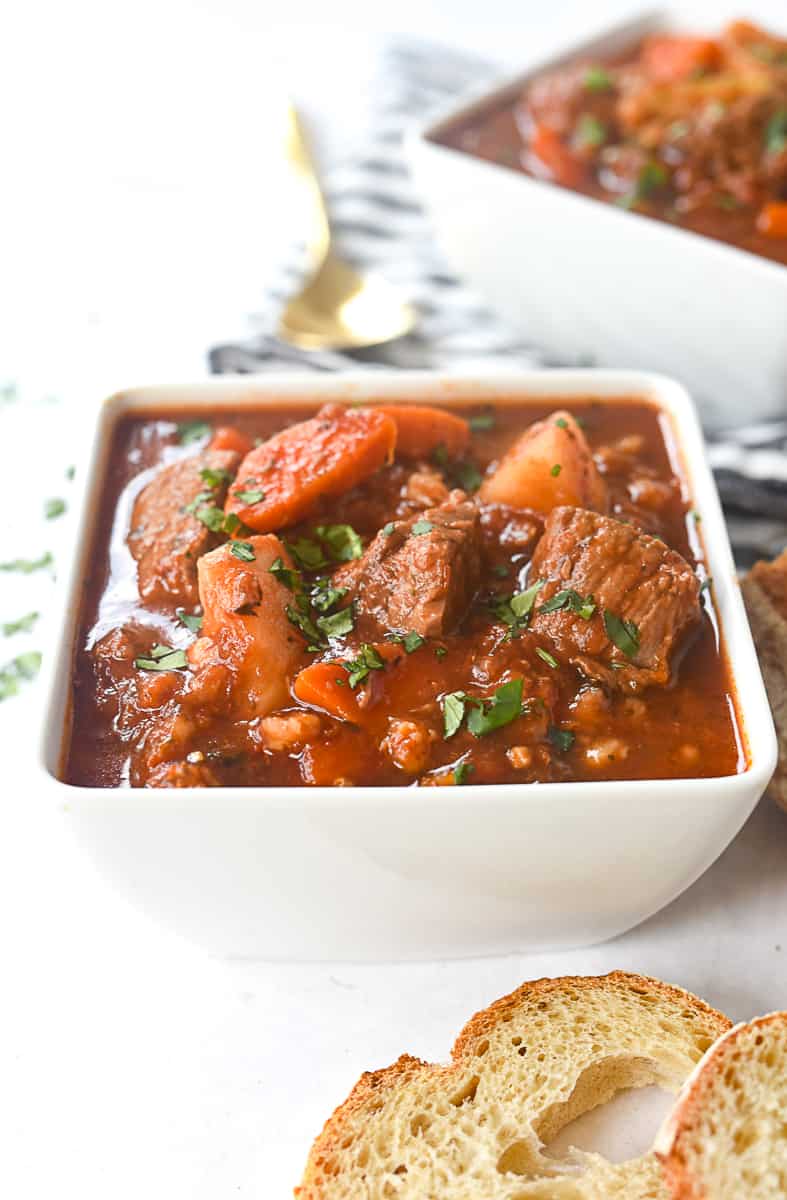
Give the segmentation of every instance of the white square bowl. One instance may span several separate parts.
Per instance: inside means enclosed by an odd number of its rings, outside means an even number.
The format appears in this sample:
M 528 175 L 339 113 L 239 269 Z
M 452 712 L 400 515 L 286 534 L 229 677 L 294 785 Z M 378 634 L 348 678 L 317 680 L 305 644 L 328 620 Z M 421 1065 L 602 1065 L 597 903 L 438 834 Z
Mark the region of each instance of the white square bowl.
M 89 455 L 80 472 L 83 488 L 70 581 L 45 665 L 47 691 L 38 769 L 69 824 L 109 879 L 153 916 L 219 955 L 281 959 L 391 960 L 470 955 L 590 944 L 623 932 L 674 898 L 717 858 L 753 809 L 775 768 L 776 741 L 713 480 L 705 460 L 701 432 L 688 394 L 675 381 L 642 373 L 570 369 L 457 379 L 434 374 L 380 372 L 343 376 L 276 376 L 227 378 L 186 386 L 142 388 L 114 395 L 101 406 Z M 84 580 L 91 568 L 92 537 L 101 499 L 113 424 L 120 414 L 181 407 L 213 417 L 218 406 L 410 400 L 415 396 L 425 403 L 464 403 L 583 398 L 643 397 L 660 407 L 671 429 L 694 505 L 698 508 L 750 764 L 739 776 L 704 779 L 449 787 L 255 788 L 144 790 L 73 787 L 58 780 Z
M 787 267 L 726 244 L 581 194 L 436 142 L 442 132 L 478 112 L 513 100 L 535 75 L 578 57 L 612 57 L 652 31 L 678 29 L 715 30 L 724 19 L 717 6 L 661 8 L 573 45 L 496 88 L 455 103 L 409 136 L 409 157 L 438 239 L 452 267 L 535 345 L 553 357 L 666 372 L 680 379 L 694 395 L 706 421 L 720 427 L 787 413 Z

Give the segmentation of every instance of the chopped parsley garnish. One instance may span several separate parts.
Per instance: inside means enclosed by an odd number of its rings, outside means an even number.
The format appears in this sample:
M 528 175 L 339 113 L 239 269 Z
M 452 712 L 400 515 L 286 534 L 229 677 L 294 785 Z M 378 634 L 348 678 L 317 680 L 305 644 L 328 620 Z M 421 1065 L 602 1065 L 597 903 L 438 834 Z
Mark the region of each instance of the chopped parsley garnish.
M 432 457 L 435 464 L 441 468 L 445 468 L 448 466 L 449 460 L 448 452 L 445 443 L 441 442 L 434 449 Z
M 487 411 L 470 417 L 468 421 L 469 428 L 474 432 L 482 431 L 491 429 L 495 427 L 496 421 L 495 413 L 491 411 Z
M 493 574 L 500 578 L 504 578 L 508 575 L 509 567 L 502 564 L 496 564 L 491 569 Z
M 579 148 L 597 147 L 602 145 L 607 137 L 607 128 L 600 120 L 591 114 L 582 114 L 577 123 L 574 136 L 574 141 Z
M 315 623 L 323 635 L 328 638 L 344 637 L 354 629 L 354 615 L 352 605 L 329 615 L 322 615 L 317 618 Z
M 492 609 L 498 619 L 509 627 L 509 636 L 514 637 L 527 625 L 538 593 L 544 585 L 545 580 L 538 580 L 528 588 L 507 598 L 502 598 L 492 605 Z
M 233 541 L 230 546 L 230 553 L 239 560 L 247 563 L 255 561 L 255 553 L 253 547 L 249 542 L 241 541 Z
M 411 530 L 411 536 L 421 536 L 427 534 L 433 530 L 434 525 L 431 521 L 424 519 L 416 521 Z
M 574 613 L 586 620 L 590 619 L 595 611 L 596 606 L 592 596 L 582 597 L 576 590 L 568 588 L 558 592 L 540 606 L 538 613 L 548 613 L 564 609 Z
M 321 613 L 327 612 L 347 594 L 347 588 L 337 588 L 332 586 L 330 579 L 315 579 L 311 585 L 311 602 L 313 607 Z
M 368 677 L 371 671 L 383 669 L 386 664 L 372 644 L 363 643 L 357 658 L 340 664 L 348 673 L 348 682 L 351 689 L 355 688 Z
M 575 739 L 575 735 L 571 730 L 563 729 L 554 725 L 549 725 L 547 735 L 552 745 L 558 750 L 565 753 L 570 750 L 574 743 Z
M 251 490 L 237 490 L 232 493 L 233 497 L 238 499 L 243 505 L 254 505 L 261 502 L 265 499 L 265 492 L 259 489 L 253 489 Z
M 464 717 L 467 697 L 464 692 L 454 692 L 444 696 L 441 703 L 444 720 L 444 738 L 448 739 L 454 736 L 461 726 Z
M 186 445 L 202 441 L 208 438 L 211 433 L 211 428 L 206 422 L 189 422 L 179 424 L 177 428 L 178 437 L 182 445 Z
M 453 464 L 450 470 L 451 477 L 463 491 L 472 494 L 478 490 L 483 480 L 483 475 L 475 464 L 467 460 Z
M 560 417 L 555 422 L 556 426 L 564 430 L 568 428 L 568 421 L 564 418 Z
M 550 475 L 553 477 L 557 477 L 560 475 L 562 468 L 562 464 L 554 464 L 550 470 Z
M 444 736 L 447 740 L 456 734 L 467 715 L 467 729 L 476 737 L 481 737 L 508 724 L 521 714 L 523 681 L 520 677 L 503 684 L 487 699 L 469 696 L 463 692 L 456 692 L 445 695 L 441 702 L 444 720 Z
M 213 532 L 219 533 L 224 531 L 225 519 L 225 514 L 222 509 L 212 504 L 203 504 L 195 510 L 194 515 L 198 520 Z
M 2 624 L 2 632 L 4 637 L 9 637 L 19 633 L 24 633 L 32 631 L 33 627 L 39 618 L 40 614 L 36 610 L 25 615 L 14 621 L 8 622 Z
M 44 569 L 52 565 L 54 561 L 51 552 L 45 552 L 42 556 L 37 559 L 17 559 L 5 562 L 0 564 L 0 571 L 11 572 L 17 572 L 23 574 L 30 574 L 39 570 Z
M 388 634 L 388 640 L 394 643 L 402 645 L 408 655 L 421 647 L 424 643 L 425 639 L 415 631 L 411 631 L 405 634 Z
M 469 776 L 475 771 L 475 765 L 468 761 L 463 761 L 456 765 L 453 773 L 455 785 L 460 786 L 467 784 Z
M 439 660 L 443 659 L 448 653 L 447 648 L 438 645 L 435 649 L 435 654 L 438 659 Z
M 787 108 L 779 108 L 771 117 L 766 126 L 764 136 L 766 152 L 770 155 L 779 155 L 787 148 Z
M 222 483 L 227 482 L 231 479 L 231 473 L 224 468 L 213 468 L 208 466 L 200 469 L 199 473 L 201 478 L 211 490 L 219 487 Z
M 286 566 L 280 555 L 273 562 L 269 568 L 269 572 L 280 582 L 291 591 L 296 592 L 300 591 L 302 584 L 299 572 Z
M 203 620 L 203 615 L 199 614 L 189 614 L 181 607 L 176 610 L 176 615 L 181 623 L 192 633 L 197 634 L 201 631 Z
M 300 567 L 306 570 L 317 570 L 329 564 L 322 549 L 318 543 L 308 538 L 300 538 L 294 543 L 287 543 L 287 548 Z
M 508 724 L 520 715 L 522 703 L 523 680 L 519 678 L 510 681 L 497 688 L 490 700 L 480 702 L 472 700 L 467 719 L 468 730 L 476 737 L 485 735 Z
M 315 651 L 326 645 L 329 639 L 344 636 L 354 629 L 354 612 L 351 606 L 333 613 L 328 611 L 346 595 L 347 589 L 332 587 L 329 579 L 316 579 L 306 591 L 300 572 L 286 566 L 279 555 L 269 567 L 269 572 L 293 593 L 293 602 L 284 609 L 288 618 L 306 637 L 309 650 Z
M 705 591 L 709 591 L 712 585 L 712 576 L 708 576 L 702 580 L 700 584 L 699 593 L 701 596 Z
M 536 647 L 536 653 L 538 657 L 548 665 L 551 669 L 557 669 L 559 665 L 556 659 L 547 651 L 541 647 Z
M 589 91 L 595 93 L 603 92 L 611 89 L 612 85 L 612 79 L 608 72 L 602 67 L 598 65 L 588 66 L 583 79 L 584 87 Z
M 692 509 L 690 512 L 691 517 L 693 518 L 696 523 L 700 523 L 702 519 L 701 515 L 698 510 Z
M 54 519 L 65 513 L 67 506 L 65 500 L 61 498 L 50 498 L 45 502 L 44 509 L 44 513 L 45 519 L 50 520 Z
M 388 522 L 382 527 L 381 532 L 384 536 L 390 536 L 394 530 L 395 526 L 394 522 Z
M 316 526 L 315 533 L 326 544 L 333 559 L 339 562 L 347 562 L 361 557 L 363 550 L 363 545 L 360 537 L 350 524 L 337 524 L 333 525 Z
M 139 669 L 151 671 L 167 671 L 187 668 L 188 662 L 185 651 L 156 643 L 152 649 L 149 657 L 141 657 L 134 660 L 135 666 Z
M 19 690 L 20 681 L 33 679 L 40 669 L 42 655 L 37 651 L 28 651 L 18 656 L 0 668 L 0 700 L 6 699 L 16 694 Z
M 617 200 L 618 205 L 625 208 L 632 208 L 641 201 L 646 199 L 656 191 L 665 186 L 668 181 L 668 174 L 666 168 L 658 162 L 651 160 L 642 167 L 634 187 Z
M 640 648 L 640 637 L 639 630 L 635 623 L 627 621 L 606 608 L 603 612 L 603 618 L 605 630 L 609 639 L 628 658 L 634 658 Z

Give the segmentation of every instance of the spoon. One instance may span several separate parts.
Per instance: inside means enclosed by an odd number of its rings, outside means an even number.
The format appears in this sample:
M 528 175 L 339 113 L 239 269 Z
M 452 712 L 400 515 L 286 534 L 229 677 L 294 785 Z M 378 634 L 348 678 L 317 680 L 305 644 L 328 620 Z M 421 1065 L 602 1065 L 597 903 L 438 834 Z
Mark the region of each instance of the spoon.
M 332 248 L 330 229 L 325 204 L 314 166 L 295 109 L 288 105 L 286 151 L 289 162 L 309 197 L 313 226 L 307 245 L 313 272 L 302 290 L 290 299 L 279 318 L 277 336 L 283 341 L 304 350 L 337 350 L 380 345 L 409 333 L 417 316 L 411 305 L 402 299 L 397 290 L 380 277 L 372 273 L 361 274 L 337 257 Z

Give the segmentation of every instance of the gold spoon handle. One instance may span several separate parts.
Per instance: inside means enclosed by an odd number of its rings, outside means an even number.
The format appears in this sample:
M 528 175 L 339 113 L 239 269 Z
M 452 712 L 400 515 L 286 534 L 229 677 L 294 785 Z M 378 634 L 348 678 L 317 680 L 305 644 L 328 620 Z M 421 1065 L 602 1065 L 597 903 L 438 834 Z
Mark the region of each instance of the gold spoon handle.
M 292 104 L 287 104 L 285 150 L 288 162 L 303 188 L 308 201 L 309 211 L 309 230 L 305 240 L 312 274 L 316 273 L 326 258 L 330 247 L 330 230 L 324 201 L 317 174 L 300 121 Z

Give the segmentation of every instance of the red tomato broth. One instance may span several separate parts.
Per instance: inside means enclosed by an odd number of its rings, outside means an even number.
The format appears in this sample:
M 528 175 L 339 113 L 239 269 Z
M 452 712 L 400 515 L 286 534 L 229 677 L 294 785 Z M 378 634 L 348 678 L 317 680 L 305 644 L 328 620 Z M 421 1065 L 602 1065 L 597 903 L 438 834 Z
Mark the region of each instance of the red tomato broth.
M 361 726 L 321 714 L 320 735 L 286 750 L 270 750 L 257 721 L 238 722 L 226 708 L 228 678 L 217 677 L 215 699 L 200 711 L 190 754 L 209 766 L 209 782 L 232 786 L 373 785 L 454 782 L 451 767 L 464 762 L 467 784 L 725 776 L 746 770 L 733 687 L 710 590 L 702 594 L 702 623 L 682 650 L 677 679 L 671 687 L 651 687 L 636 697 L 605 692 L 564 661 L 555 668 L 539 654 L 550 654 L 550 640 L 527 629 L 511 640 L 489 609 L 490 598 L 521 589 L 544 516 L 532 513 L 533 541 L 526 549 L 511 548 L 498 540 L 504 517 L 491 511 L 481 586 L 459 628 L 392 657 L 384 669 L 371 671 L 360 690 L 370 695 Z M 162 413 L 124 415 L 114 429 L 93 546 L 93 569 L 85 584 L 74 668 L 74 699 L 63 772 L 68 783 L 108 787 L 139 782 L 139 756 L 151 743 L 162 711 L 176 711 L 187 688 L 188 671 L 148 673 L 134 667 L 134 657 L 148 653 L 153 642 L 187 649 L 195 637 L 169 612 L 145 608 L 135 595 L 135 564 L 125 547 L 131 499 L 156 466 L 191 452 L 178 444 L 176 423 L 184 416 Z M 455 408 L 456 415 L 493 414 L 494 426 L 472 432 L 471 454 L 481 473 L 491 467 L 530 424 L 565 406 L 580 419 L 588 441 L 602 464 L 614 517 L 642 524 L 695 565 L 692 546 L 701 547 L 684 482 L 676 476 L 658 410 L 641 400 L 555 400 Z M 288 543 L 309 535 L 319 523 L 351 524 L 366 544 L 391 517 L 414 464 L 396 461 L 342 496 L 328 498 L 309 520 L 283 532 Z M 487 700 L 507 681 L 521 678 L 526 714 L 478 738 L 463 724 L 447 739 L 439 698 L 456 691 Z M 314 415 L 316 406 L 278 408 L 274 405 L 212 413 L 209 425 L 231 427 L 254 441 Z M 419 770 L 404 770 L 387 742 L 393 720 L 428 730 L 428 755 Z M 361 616 L 348 639 L 304 661 L 337 661 L 337 678 L 372 635 Z M 650 490 L 658 496 L 659 510 L 645 509 L 630 497 Z M 114 636 L 123 652 L 98 658 L 94 649 Z M 396 753 L 410 765 L 414 759 L 404 730 Z M 642 440 L 634 455 L 619 450 L 624 438 Z M 177 786 L 203 782 L 195 765 Z M 288 713 L 313 711 L 293 697 Z M 568 749 L 559 744 L 567 733 L 574 741 Z

